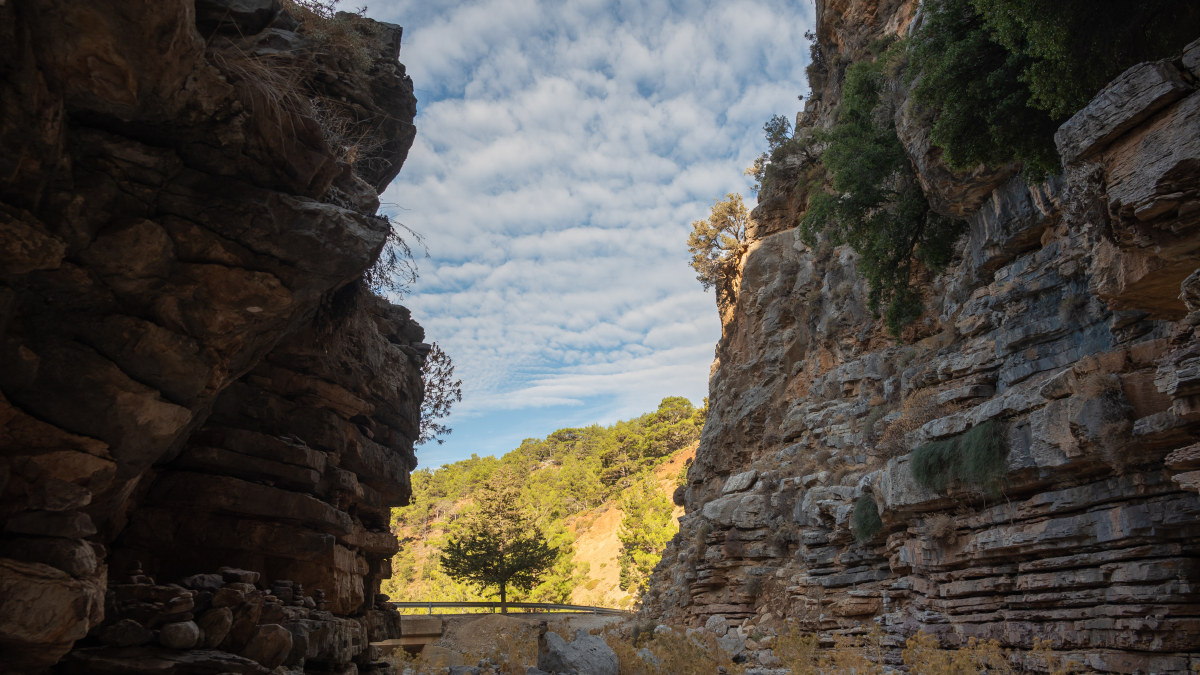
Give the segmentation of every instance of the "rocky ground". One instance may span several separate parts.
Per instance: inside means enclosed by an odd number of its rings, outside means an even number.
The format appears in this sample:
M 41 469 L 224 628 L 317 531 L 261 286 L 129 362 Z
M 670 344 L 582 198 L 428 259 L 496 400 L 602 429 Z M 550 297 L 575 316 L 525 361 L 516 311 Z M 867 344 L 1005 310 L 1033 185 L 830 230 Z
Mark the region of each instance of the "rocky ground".
M 1200 319 L 1200 140 L 1199 41 L 1178 58 L 1133 67 L 1061 128 L 1056 139 L 1068 166 L 1065 177 L 1029 186 L 1008 166 L 994 172 L 953 173 L 941 162 L 914 103 L 897 104 L 897 127 L 934 208 L 969 220 L 952 268 L 923 282 L 927 313 L 899 341 L 889 338 L 864 306 L 866 289 L 849 248 L 808 248 L 793 229 L 806 204 L 803 155 L 784 160 L 795 170 L 760 193 L 736 276 L 718 294 L 723 330 L 710 382 L 710 416 L 681 501 L 688 511 L 654 578 L 642 612 L 650 619 L 699 626 L 715 615 L 761 627 L 801 626 L 828 641 L 882 624 L 895 647 L 920 630 L 937 636 L 946 647 L 985 637 L 1024 654 L 1045 636 L 1062 655 L 1099 672 L 1187 672 L 1200 663 L 1200 609 L 1195 596 L 1200 515 L 1196 365 Z M 1007 451 L 996 491 L 953 482 L 941 491 L 925 488 L 913 478 L 912 451 L 932 441 L 954 440 L 973 428 L 992 430 Z M 849 63 L 874 38 L 906 31 L 910 3 L 861 1 L 818 3 L 818 34 L 827 63 Z M 797 126 L 827 126 L 841 94 L 835 72 L 817 86 Z M 879 512 L 879 529 L 859 543 L 852 517 L 859 507 Z

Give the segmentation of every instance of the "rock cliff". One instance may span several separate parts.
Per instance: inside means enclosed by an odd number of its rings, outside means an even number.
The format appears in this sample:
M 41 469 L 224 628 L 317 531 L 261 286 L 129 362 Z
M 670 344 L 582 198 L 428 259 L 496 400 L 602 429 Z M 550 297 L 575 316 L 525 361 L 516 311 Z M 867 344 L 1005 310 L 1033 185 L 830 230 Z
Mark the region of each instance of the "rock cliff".
M 375 668 L 369 641 L 397 637 L 398 615 L 379 608 L 378 585 L 398 544 L 387 528 L 389 507 L 406 503 L 419 425 L 425 333 L 406 311 L 370 293 L 361 279 L 389 243 L 390 224 L 377 214 L 379 192 L 397 175 L 415 135 L 413 84 L 397 60 L 402 29 L 349 14 L 325 15 L 279 0 L 164 0 L 92 4 L 49 0 L 0 2 L 0 554 L 0 671 L 32 674 L 59 663 L 61 672 L 264 673 L 277 667 L 345 672 Z
M 894 647 L 919 630 L 934 634 L 948 647 L 979 636 L 1027 655 L 1035 638 L 1049 638 L 1058 653 L 1098 672 L 1186 673 L 1200 663 L 1199 452 L 1200 274 L 1200 40 L 1175 59 L 1138 65 L 1119 77 L 1057 132 L 1066 175 L 1036 186 L 1024 183 L 1014 167 L 952 172 L 929 141 L 928 120 L 896 82 L 898 132 L 933 208 L 970 224 L 948 271 L 920 279 L 927 312 L 897 342 L 865 308 L 866 290 L 851 249 L 803 244 L 795 228 L 807 205 L 803 172 L 813 160 L 804 154 L 786 158 L 780 176 L 764 186 L 736 272 L 717 295 L 723 328 L 710 378 L 710 414 L 681 501 L 687 510 L 643 601 L 644 615 L 699 627 L 718 614 L 731 623 L 819 631 L 826 641 L 880 624 Z M 818 0 L 816 36 L 823 58 L 797 132 L 831 125 L 845 67 L 879 36 L 903 34 L 918 17 L 910 1 Z M 987 488 L 949 479 L 938 490 L 914 479 L 914 450 L 967 443 L 965 433 L 1005 448 L 998 479 Z

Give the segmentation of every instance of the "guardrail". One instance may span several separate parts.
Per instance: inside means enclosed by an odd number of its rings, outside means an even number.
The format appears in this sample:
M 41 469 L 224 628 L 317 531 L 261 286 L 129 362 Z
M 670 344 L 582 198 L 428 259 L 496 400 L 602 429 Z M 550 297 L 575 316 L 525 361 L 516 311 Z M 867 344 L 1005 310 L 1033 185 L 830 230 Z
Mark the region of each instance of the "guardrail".
M 555 611 L 584 612 L 607 615 L 629 615 L 628 611 L 602 607 L 584 606 L 545 603 L 489 602 L 394 602 L 390 601 L 386 604 L 398 609 L 415 609 L 428 608 L 428 614 L 432 614 L 432 608 L 478 608 L 491 609 L 493 614 L 498 607 L 503 611 L 507 609 L 534 609 L 549 612 Z

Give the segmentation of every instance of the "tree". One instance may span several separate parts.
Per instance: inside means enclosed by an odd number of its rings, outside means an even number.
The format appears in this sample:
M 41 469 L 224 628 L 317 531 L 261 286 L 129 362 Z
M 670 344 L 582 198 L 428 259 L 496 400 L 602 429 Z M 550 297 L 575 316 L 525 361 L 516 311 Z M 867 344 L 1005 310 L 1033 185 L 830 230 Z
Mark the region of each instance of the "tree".
M 667 543 L 677 531 L 672 514 L 673 508 L 671 502 L 659 491 L 656 479 L 651 475 L 634 485 L 626 494 L 621 503 L 621 508 L 624 514 L 618 534 L 622 549 L 619 559 L 620 569 L 620 589 L 645 592 L 647 582 Z
M 930 0 L 921 5 L 926 18 L 908 46 L 915 99 L 936 112 L 932 136 L 952 168 L 967 169 L 982 163 L 994 167 L 1016 160 L 1023 162 L 1025 175 L 1034 181 L 1062 170 L 1053 135 L 1060 125 L 1085 105 L 1112 79 L 1136 63 L 1172 57 L 1200 33 L 1200 5 L 1193 0 L 1060 0 Z
M 498 587 L 502 609 L 506 614 L 507 590 L 509 586 L 527 591 L 538 585 L 547 570 L 555 564 L 560 551 L 549 546 L 545 537 L 521 502 L 521 480 L 516 472 L 501 467 L 475 490 L 475 510 L 469 517 L 461 533 L 448 541 L 440 558 L 441 565 L 446 574 L 455 580 L 473 582 L 485 589 L 490 586 Z
M 1021 76 L 1032 94 L 1032 105 L 1058 117 L 1068 117 L 1083 107 L 1116 76 L 1140 62 L 1173 57 L 1200 34 L 1200 5 L 1193 0 L 1063 0 L 1052 2 L 1041 0 L 973 0 L 974 6 L 985 18 L 996 40 L 1011 52 L 1028 57 L 1030 61 Z
M 688 249 L 692 254 L 691 266 L 696 270 L 698 279 L 705 290 L 716 286 L 722 275 L 722 267 L 741 253 L 745 240 L 749 214 L 740 194 L 729 193 L 724 200 L 716 200 L 707 220 L 697 220 L 692 223 L 693 230 L 688 239 Z
M 916 80 L 913 91 L 915 100 L 935 111 L 931 140 L 942 149 L 950 167 L 957 170 L 967 170 L 982 164 L 995 168 L 1016 160 L 1023 162 L 1025 175 L 1032 180 L 1041 180 L 1047 174 L 1061 172 L 1061 162 L 1052 136 L 1065 119 L 1063 115 L 1052 115 L 1031 105 L 1031 92 L 1021 76 L 1034 64 L 1034 59 L 1021 53 L 1014 53 L 995 41 L 984 17 L 975 10 L 972 0 L 932 0 L 926 5 L 927 18 L 907 49 L 912 58 L 907 74 Z
M 451 433 L 452 429 L 435 421 L 449 415 L 452 404 L 462 400 L 462 380 L 453 380 L 454 366 L 450 358 L 435 341 L 422 367 L 422 376 L 424 383 L 424 394 L 421 407 L 420 431 L 417 444 L 422 444 L 435 439 L 439 445 L 445 441 L 437 437 Z
M 816 246 L 818 238 L 824 235 L 834 245 L 848 244 L 860 255 L 859 268 L 870 285 L 869 309 L 884 312 L 889 331 L 895 336 L 924 310 L 919 293 L 911 284 L 917 263 L 937 271 L 948 265 L 964 223 L 940 216 L 931 209 L 895 130 L 894 115 L 884 107 L 881 92 L 886 84 L 885 59 L 875 60 L 856 63 L 847 68 L 840 111 L 834 127 L 819 137 L 829 145 L 820 158 L 831 175 L 832 192 L 815 193 L 800 224 L 801 238 L 810 246 Z

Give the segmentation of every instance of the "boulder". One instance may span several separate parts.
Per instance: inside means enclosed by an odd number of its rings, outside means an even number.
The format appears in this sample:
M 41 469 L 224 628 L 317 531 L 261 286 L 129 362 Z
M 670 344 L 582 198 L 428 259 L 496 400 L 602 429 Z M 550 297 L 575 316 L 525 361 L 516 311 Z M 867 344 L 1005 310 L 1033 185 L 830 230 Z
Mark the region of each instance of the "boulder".
M 581 628 L 577 633 L 574 641 L 569 643 L 556 633 L 552 632 L 542 633 L 539 637 L 537 668 L 550 673 L 567 673 L 573 670 L 581 674 L 586 673 L 590 675 L 618 675 L 618 659 L 615 653 L 602 638 L 589 634 Z
M 161 645 L 169 649 L 186 650 L 195 648 L 200 643 L 200 629 L 194 621 L 183 621 L 175 623 L 170 623 L 163 626 L 159 633 L 159 641 Z
M 210 649 L 215 648 L 221 644 L 229 633 L 233 623 L 233 611 L 227 607 L 217 607 L 202 614 L 197 621 L 197 625 L 202 629 L 204 636 L 204 647 Z
M 283 663 L 290 653 L 292 648 L 292 634 L 282 626 L 275 624 L 265 624 L 259 626 L 241 653 L 242 656 L 255 661 L 269 669 L 275 668 Z
M 708 631 L 719 637 L 723 637 L 728 633 L 729 625 L 724 616 L 718 614 L 710 617 L 706 622 L 704 627 Z
M 758 470 L 751 470 L 730 476 L 725 483 L 722 490 L 722 494 L 727 494 L 744 491 L 749 489 L 753 486 L 758 475 Z

